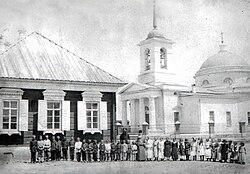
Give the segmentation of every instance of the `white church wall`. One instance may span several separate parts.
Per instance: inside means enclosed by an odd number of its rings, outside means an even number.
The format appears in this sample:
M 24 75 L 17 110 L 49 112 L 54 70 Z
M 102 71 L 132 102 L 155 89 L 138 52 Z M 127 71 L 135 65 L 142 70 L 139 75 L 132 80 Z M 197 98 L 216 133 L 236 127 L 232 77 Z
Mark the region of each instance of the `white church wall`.
M 156 113 L 156 121 L 157 129 L 160 129 L 164 131 L 165 128 L 164 121 L 163 108 L 163 104 L 162 97 L 158 97 L 155 99 Z
M 201 98 L 201 133 L 204 134 L 208 134 L 209 132 L 209 127 L 208 122 L 210 121 L 210 117 L 209 113 L 210 111 L 214 111 L 214 121 L 215 129 L 214 127 L 215 134 L 223 134 L 238 133 L 238 113 L 237 104 L 234 99 L 226 99 L 206 98 Z M 231 112 L 231 126 L 227 125 L 227 119 L 226 112 Z
M 164 100 L 163 98 L 164 104 L 164 117 L 165 121 L 164 119 L 165 125 L 165 133 L 170 134 L 174 134 L 175 130 L 174 121 L 174 109 L 177 105 L 178 101 L 178 97 L 172 94 L 172 92 L 164 92 Z
M 191 97 L 181 97 L 180 100 L 181 107 L 180 120 L 181 123 L 180 128 L 181 133 L 192 134 L 194 133 L 195 134 L 200 132 L 200 109 L 199 98 L 190 96 Z
M 239 122 L 245 122 L 245 124 L 246 132 L 250 132 L 250 123 L 248 123 L 248 112 L 250 112 L 250 100 L 245 100 L 247 101 L 242 101 L 238 103 L 239 117 Z

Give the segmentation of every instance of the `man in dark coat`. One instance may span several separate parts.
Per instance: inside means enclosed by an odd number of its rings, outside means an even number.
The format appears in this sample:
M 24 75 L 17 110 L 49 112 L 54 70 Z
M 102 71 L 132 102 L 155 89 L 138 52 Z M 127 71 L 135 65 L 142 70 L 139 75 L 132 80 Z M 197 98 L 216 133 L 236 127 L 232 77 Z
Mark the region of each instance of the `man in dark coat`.
M 63 159 L 67 161 L 68 159 L 68 148 L 69 144 L 66 138 L 67 137 L 64 137 L 61 144 L 62 144 L 62 147 Z
M 56 147 L 56 160 L 59 161 L 60 161 L 61 157 L 62 141 L 61 143 L 60 136 L 57 136 Z
M 124 127 L 123 132 L 120 136 L 120 142 L 124 142 L 124 140 L 126 144 L 128 144 L 128 140 L 130 140 L 129 134 L 127 133 L 127 129 L 125 128 Z
M 83 139 L 82 144 L 82 161 L 85 162 L 87 161 L 87 157 L 88 151 L 87 153 L 88 149 L 88 144 L 85 139 Z
M 168 159 L 166 160 L 170 160 L 171 155 L 172 151 L 172 142 L 169 141 L 167 137 L 166 140 L 164 143 L 164 156 Z
M 31 163 L 36 163 L 36 158 L 37 146 L 37 142 L 36 137 L 34 134 L 31 141 L 30 140 L 30 145 L 31 159 Z
M 227 161 L 227 157 L 228 145 L 226 140 L 225 139 L 222 141 L 221 148 L 221 162 L 226 162 Z
M 185 150 L 186 160 L 189 161 L 190 152 L 191 146 L 191 145 L 188 140 L 189 139 L 185 139 L 185 144 L 184 142 L 185 146 Z
M 105 145 L 102 139 L 101 142 L 99 146 L 100 160 L 101 162 L 105 161 L 105 149 L 106 151 Z
M 52 136 L 51 149 L 51 159 L 52 161 L 56 159 L 56 147 L 57 143 L 55 139 L 55 136 Z
M 93 159 L 96 163 L 97 159 L 98 147 L 97 140 L 94 140 L 93 147 Z
M 71 138 L 69 142 L 70 154 L 70 160 L 73 161 L 74 159 L 74 155 L 75 143 L 74 138 L 72 135 Z

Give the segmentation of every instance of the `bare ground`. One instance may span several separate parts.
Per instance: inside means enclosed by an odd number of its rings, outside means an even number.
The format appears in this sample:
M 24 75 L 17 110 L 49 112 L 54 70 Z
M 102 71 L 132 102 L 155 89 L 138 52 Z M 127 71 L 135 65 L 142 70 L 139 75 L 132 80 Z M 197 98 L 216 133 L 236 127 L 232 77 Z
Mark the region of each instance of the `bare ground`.
M 0 147 L 0 174 L 23 173 L 86 173 L 90 174 L 95 173 L 109 174 L 112 173 L 116 174 L 117 173 L 121 174 L 128 173 L 142 174 L 146 173 L 153 174 L 177 174 L 182 173 L 189 174 L 187 173 L 197 174 L 195 173 L 202 174 L 208 173 L 211 174 L 246 174 L 250 173 L 250 154 L 247 153 L 247 160 L 246 165 L 213 162 L 173 161 L 153 162 L 109 162 L 87 163 L 82 163 L 67 161 L 52 162 L 32 164 L 28 162 L 30 161 L 28 147 Z M 11 155 L 3 155 L 4 152 L 13 152 L 14 158 L 11 157 Z M 250 148 L 250 143 L 246 143 L 247 152 L 248 152 Z

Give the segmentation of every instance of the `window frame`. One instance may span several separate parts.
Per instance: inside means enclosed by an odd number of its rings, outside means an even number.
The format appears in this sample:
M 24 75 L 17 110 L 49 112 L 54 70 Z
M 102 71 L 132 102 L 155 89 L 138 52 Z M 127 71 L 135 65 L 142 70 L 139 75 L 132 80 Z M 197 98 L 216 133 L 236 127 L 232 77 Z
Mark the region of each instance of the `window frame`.
M 247 111 L 247 116 L 248 126 L 250 126 L 250 110 L 248 113 Z
M 57 130 L 62 130 L 62 101 L 60 100 L 47 100 L 47 124 L 46 122 L 47 126 L 47 130 L 54 130 L 59 131 Z M 59 120 L 59 122 L 57 121 L 55 121 L 55 116 L 56 118 L 55 111 L 60 111 Z M 52 121 L 49 122 L 48 119 L 49 121 L 48 117 L 49 117 L 48 115 L 48 111 L 52 111 Z M 54 104 L 57 103 L 61 104 L 59 106 L 59 108 L 54 108 Z M 53 108 L 50 108 L 48 107 L 49 103 L 53 103 Z M 52 124 L 52 128 L 49 128 L 48 123 L 51 123 Z M 55 124 L 57 123 L 57 124 L 59 123 L 59 127 L 57 128 L 55 128 Z
M 5 132 L 17 132 L 19 128 L 19 119 L 20 105 L 20 101 L 17 99 L 3 99 L 2 102 L 2 118 L 1 118 L 2 120 L 1 125 L 2 123 L 1 127 L 2 125 L 2 131 Z M 16 128 L 15 129 L 11 129 L 11 125 L 12 123 L 11 119 L 12 119 L 11 111 L 14 110 L 11 106 L 11 102 L 16 102 L 16 109 L 15 107 L 16 113 L 16 121 L 14 123 L 16 124 Z M 8 116 L 8 129 L 6 129 L 4 128 L 4 124 L 7 124 L 7 122 L 4 122 L 4 110 L 7 110 L 7 108 L 9 113 Z M 9 107 L 5 107 L 4 104 L 4 102 L 9 102 Z
M 167 69 L 167 57 L 166 50 L 163 46 L 161 49 L 160 47 L 160 68 L 163 69 Z M 161 64 L 164 63 L 163 65 Z
M 146 50 L 145 48 L 145 69 L 146 71 L 151 69 L 151 51 L 148 47 Z
M 179 122 L 180 122 L 180 113 L 178 112 L 174 112 L 174 123 Z M 177 119 L 176 120 L 176 118 L 177 118 Z
M 98 101 L 87 101 L 85 102 L 86 108 L 86 130 L 99 130 L 100 128 L 100 102 Z M 97 104 L 97 105 L 96 109 L 92 108 L 93 104 Z M 88 110 L 88 106 L 86 105 L 91 104 L 91 108 L 89 109 Z M 87 113 L 87 112 L 90 111 L 91 115 L 89 117 Z M 97 113 L 97 116 L 94 116 L 94 111 L 98 112 Z M 94 117 L 97 117 L 97 121 L 95 122 L 94 121 Z M 95 124 L 96 122 L 97 127 L 94 127 L 94 122 Z M 88 120 L 88 117 L 92 120 L 89 122 Z M 90 122 L 90 125 L 91 125 L 89 128 L 88 124 L 89 124 Z
M 226 111 L 226 123 L 227 127 L 232 127 L 232 116 L 231 111 Z M 230 120 L 228 123 L 228 116 L 230 116 L 229 119 L 230 117 L 229 121 Z
M 209 121 L 211 121 L 215 122 L 215 112 L 213 111 L 209 111 Z M 212 117 L 211 118 L 211 116 L 212 116 Z M 214 119 L 211 119 L 212 118 Z

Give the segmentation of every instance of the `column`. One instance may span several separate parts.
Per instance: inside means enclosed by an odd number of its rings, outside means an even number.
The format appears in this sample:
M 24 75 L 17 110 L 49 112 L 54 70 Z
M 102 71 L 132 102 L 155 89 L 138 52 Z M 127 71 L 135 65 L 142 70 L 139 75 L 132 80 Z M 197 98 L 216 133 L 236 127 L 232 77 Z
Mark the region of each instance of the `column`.
M 133 131 L 136 126 L 136 112 L 135 108 L 136 110 L 135 106 L 136 108 L 135 103 L 135 99 L 131 99 L 133 100 L 130 100 L 130 122 L 131 128 Z
M 149 127 L 151 130 L 155 130 L 156 128 L 156 122 L 155 107 L 155 98 L 151 97 L 149 99 Z
M 145 107 L 144 98 L 140 98 L 139 101 L 139 116 L 137 124 L 138 122 L 138 125 L 142 125 L 145 121 Z
M 127 101 L 125 100 L 123 101 L 122 102 L 122 124 L 123 126 L 127 126 Z

